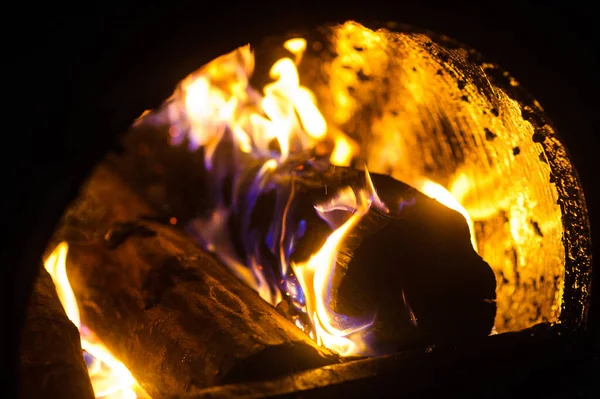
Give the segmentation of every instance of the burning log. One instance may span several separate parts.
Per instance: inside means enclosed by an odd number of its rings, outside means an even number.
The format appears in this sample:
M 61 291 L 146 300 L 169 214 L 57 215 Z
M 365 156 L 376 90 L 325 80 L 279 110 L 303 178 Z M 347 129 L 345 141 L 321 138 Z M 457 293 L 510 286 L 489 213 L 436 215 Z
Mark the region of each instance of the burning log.
M 84 360 L 78 331 L 74 324 L 68 319 L 58 297 L 50 275 L 41 267 L 40 272 L 35 281 L 26 313 L 26 322 L 21 332 L 20 357 L 20 397 L 30 399 L 34 398 L 57 399 L 70 398 L 93 399 L 94 393 Z
M 270 377 L 280 374 L 334 362 L 312 340 L 281 316 L 255 293 L 232 275 L 210 255 L 197 247 L 191 240 L 171 226 L 140 220 L 151 213 L 149 207 L 106 167 L 100 167 L 90 179 L 80 198 L 66 214 L 54 237 L 58 241 L 67 241 L 70 247 L 67 268 L 76 296 L 79 300 L 83 323 L 94 331 L 108 348 L 126 365 L 147 392 L 154 398 L 184 393 L 190 389 L 237 381 Z
M 405 184 L 383 175 L 371 175 L 371 183 L 362 171 L 309 160 L 301 155 L 261 177 L 261 163 L 246 162 L 241 173 L 233 171 L 225 139 L 213 155 L 213 171 L 206 175 L 201 151 L 191 152 L 184 147 L 170 146 L 166 135 L 154 126 L 139 126 L 125 137 L 125 153 L 110 160 L 123 176 L 152 204 L 183 223 L 191 222 L 190 227 L 208 247 L 215 244 L 205 240 L 214 214 L 205 211 L 216 208 L 219 197 L 226 199 L 220 204 L 232 208 L 226 227 L 234 250 L 226 254 L 244 261 L 258 252 L 261 265 L 270 265 L 270 280 L 279 282 L 283 293 L 290 276 L 281 271 L 280 250 L 295 241 L 288 260 L 297 264 L 304 262 L 321 247 L 333 229 L 315 210 L 315 204 L 327 204 L 345 187 L 351 187 L 355 193 L 370 184 L 382 207 L 372 206 L 337 248 L 336 271 L 332 282 L 331 309 L 347 316 L 377 314 L 371 330 L 379 351 L 388 352 L 407 346 L 458 341 L 489 334 L 493 326 L 495 314 L 495 278 L 491 268 L 473 250 L 467 224 L 461 215 Z M 265 244 L 273 234 L 280 238 L 281 230 L 296 231 L 301 220 L 307 228 L 302 237 L 285 237 L 270 248 Z M 351 212 L 339 210 L 330 214 L 345 221 Z M 265 190 L 251 193 L 258 177 Z
M 409 343 L 414 338 L 426 345 L 456 342 L 489 335 L 494 323 L 496 312 L 495 277 L 491 268 L 473 249 L 467 224 L 463 216 L 405 184 L 386 176 L 372 174 L 371 178 L 378 197 L 387 208 L 386 213 L 373 206 L 345 241 L 338 262 L 339 272 L 337 276 L 338 285 L 335 305 L 342 314 L 377 313 L 377 324 L 374 330 L 385 343 Z M 353 179 L 360 178 L 354 173 Z M 410 330 L 414 335 L 406 334 Z
M 309 89 L 301 85 L 296 65 L 308 43 L 302 39 L 284 42 L 284 48 L 295 56 L 281 58 L 274 63 L 268 75 L 275 80 L 265 85 L 261 94 L 249 84 L 255 61 L 248 45 L 219 57 L 184 79 L 160 109 L 138 120 L 124 142 L 124 154 L 111 160 L 118 170 L 148 202 L 185 226 L 199 244 L 217 255 L 242 280 L 255 289 L 268 302 L 278 307 L 320 343 L 343 355 L 366 355 L 394 351 L 406 345 L 439 343 L 486 335 L 492 330 L 495 313 L 495 277 L 489 266 L 477 255 L 472 247 L 467 223 L 462 216 L 400 182 L 339 165 L 349 165 L 355 160 L 351 140 L 335 127 L 329 128 Z
M 473 249 L 467 224 L 463 216 L 405 184 L 383 175 L 365 175 L 365 171 L 335 166 L 317 160 L 299 161 L 288 160 L 285 164 L 264 175 L 260 194 L 251 193 L 256 187 L 249 188 L 261 172 L 251 168 L 241 175 L 233 197 L 229 231 L 243 259 L 253 250 L 261 253 L 260 264 L 273 265 L 275 281 L 282 281 L 278 287 L 284 292 L 290 292 L 289 281 L 302 280 L 292 274 L 304 273 L 303 269 L 323 267 L 322 249 L 335 231 L 344 228 L 357 213 L 365 212 L 336 245 L 330 295 L 325 292 L 324 302 L 328 302 L 334 312 L 355 321 L 341 323 L 351 328 L 367 324 L 368 315 L 376 315 L 371 331 L 377 352 L 390 352 L 419 343 L 426 345 L 459 341 L 488 335 L 493 327 L 495 315 L 495 278 L 491 269 Z M 283 250 L 294 270 L 279 273 L 283 262 L 278 255 Z M 191 222 L 202 238 L 206 238 L 206 221 Z M 250 199 L 255 195 L 259 196 L 253 204 Z M 313 256 L 317 264 L 309 265 Z M 268 245 L 259 250 L 261 242 Z M 361 195 L 373 197 L 360 199 Z

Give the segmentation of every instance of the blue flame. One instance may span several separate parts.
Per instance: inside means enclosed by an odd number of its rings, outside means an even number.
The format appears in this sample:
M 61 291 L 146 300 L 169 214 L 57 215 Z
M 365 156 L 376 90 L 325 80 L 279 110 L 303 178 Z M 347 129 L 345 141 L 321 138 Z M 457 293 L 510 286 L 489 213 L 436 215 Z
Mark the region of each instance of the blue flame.
M 406 200 L 403 198 L 400 199 L 398 207 L 399 212 L 402 212 L 403 209 L 408 206 L 412 206 L 415 205 L 416 201 L 416 197 L 412 196 L 409 200 Z

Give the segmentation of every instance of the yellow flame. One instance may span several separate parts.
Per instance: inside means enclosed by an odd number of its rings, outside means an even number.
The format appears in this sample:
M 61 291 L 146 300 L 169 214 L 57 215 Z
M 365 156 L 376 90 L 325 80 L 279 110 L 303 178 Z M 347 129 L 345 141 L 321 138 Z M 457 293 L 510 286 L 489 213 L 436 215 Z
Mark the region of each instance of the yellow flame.
M 286 41 L 283 46 L 289 51 L 293 53 L 294 54 L 301 54 L 305 51 L 306 47 L 307 44 L 305 39 L 301 38 L 294 38 Z
M 340 245 L 348 234 L 368 211 L 371 205 L 372 200 L 367 190 L 361 190 L 356 198 L 351 188 L 347 188 L 339 192 L 334 202 L 338 205 L 342 202 L 349 202 L 349 207 L 356 209 L 352 216 L 331 234 L 320 249 L 305 262 L 297 263 L 292 262 L 292 267 L 305 294 L 307 313 L 313 322 L 315 327 L 314 338 L 317 343 L 335 351 L 342 356 L 358 355 L 366 349 L 365 344 L 360 337 L 350 337 L 350 335 L 367 327 L 366 325 L 354 326 L 350 329 L 341 329 L 335 325 L 333 312 L 327 302 L 329 295 L 331 281 L 335 270 L 337 252 Z
M 308 89 L 300 85 L 298 72 L 295 64 L 290 58 L 282 58 L 273 65 L 270 71 L 270 76 L 276 80 L 275 82 L 268 84 L 264 87 L 265 97 L 265 101 L 272 102 L 278 102 L 280 106 L 287 105 L 284 109 L 292 114 L 286 113 L 281 115 L 272 115 L 265 107 L 263 101 L 263 108 L 266 114 L 273 120 L 273 116 L 277 118 L 285 118 L 292 121 L 295 117 L 293 114 L 294 110 L 298 113 L 299 118 L 305 131 L 312 137 L 316 139 L 320 139 L 324 137 L 327 131 L 327 125 L 323 116 L 320 112 L 316 105 L 316 99 L 313 93 Z
M 330 156 L 330 162 L 335 165 L 340 166 L 349 166 L 353 156 L 353 149 L 350 140 L 342 135 L 336 137 L 334 149 Z
M 415 187 L 424 194 L 436 200 L 447 207 L 458 212 L 466 219 L 470 233 L 471 242 L 476 252 L 478 250 L 477 245 L 473 220 L 465 208 L 462 206 L 457 198 L 458 195 L 454 195 L 447 189 L 441 185 L 428 179 L 422 179 L 415 184 Z M 453 186 L 457 194 L 463 189 L 466 183 L 462 179 L 457 181 Z
M 272 156 L 271 142 L 276 139 L 279 149 L 278 161 L 285 160 L 289 154 L 292 141 L 300 141 L 303 149 L 314 147 L 316 141 L 323 141 L 328 135 L 328 126 L 318 107 L 315 95 L 306 87 L 301 85 L 297 68 L 307 45 L 304 38 L 293 38 L 284 43 L 284 47 L 294 55 L 295 59 L 284 57 L 276 61 L 270 69 L 270 77 L 274 80 L 264 86 L 262 95 L 249 86 L 249 80 L 254 68 L 254 56 L 249 46 L 244 46 L 214 60 L 182 81 L 167 107 L 167 115 L 172 124 L 180 123 L 183 115 L 188 128 L 188 137 L 194 147 L 204 146 L 209 158 L 227 130 L 232 133 L 241 151 L 247 153 L 254 150 L 263 155 Z M 348 163 L 354 150 L 342 133 L 337 133 L 333 139 L 339 164 Z
M 91 331 L 81 325 L 78 304 L 69 281 L 66 270 L 66 262 L 68 251 L 68 246 L 67 242 L 60 242 L 44 263 L 45 268 L 51 276 L 56 288 L 57 293 L 68 317 L 80 331 L 82 349 L 94 358 L 93 362 L 88 368 L 96 398 L 113 399 L 129 399 L 144 398 L 149 398 L 148 394 L 141 388 L 127 368 L 118 360 L 110 352 L 95 336 Z
M 301 60 L 303 54 L 306 49 L 307 44 L 305 39 L 301 38 L 288 39 L 284 44 L 284 47 L 293 54 L 295 55 L 295 64 L 299 64 Z

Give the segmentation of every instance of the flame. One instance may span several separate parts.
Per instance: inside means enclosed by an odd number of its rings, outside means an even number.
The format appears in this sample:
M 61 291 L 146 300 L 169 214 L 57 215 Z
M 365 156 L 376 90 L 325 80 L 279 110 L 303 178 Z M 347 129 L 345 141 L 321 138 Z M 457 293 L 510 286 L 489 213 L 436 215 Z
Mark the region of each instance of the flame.
M 476 252 L 478 251 L 473 220 L 465 208 L 462 206 L 457 198 L 462 198 L 462 194 L 466 188 L 467 183 L 464 178 L 456 180 L 452 185 L 453 193 L 441 185 L 428 179 L 420 180 L 413 186 L 426 195 L 436 200 L 447 207 L 458 212 L 466 219 L 469 229 L 471 242 Z
M 353 149 L 349 139 L 343 136 L 337 136 L 334 149 L 330 157 L 330 160 L 332 164 L 340 166 L 349 166 L 353 155 Z
M 270 76 L 277 80 L 270 84 L 266 85 L 264 89 L 265 95 L 263 102 L 263 109 L 269 118 L 284 118 L 291 125 L 294 118 L 288 113 L 277 114 L 274 109 L 281 108 L 283 104 L 289 112 L 297 112 L 305 131 L 313 138 L 318 139 L 323 138 L 327 130 L 327 126 L 324 118 L 316 106 L 316 99 L 313 93 L 308 89 L 300 85 L 298 72 L 295 63 L 289 58 L 282 58 L 273 65 L 270 71 Z
M 352 210 L 352 215 L 339 227 L 333 231 L 321 248 L 305 262 L 297 263 L 292 262 L 292 267 L 306 295 L 306 311 L 313 321 L 313 337 L 317 343 L 335 351 L 342 356 L 363 355 L 372 353 L 364 336 L 375 319 L 362 320 L 358 318 L 351 318 L 334 312 L 329 306 L 331 299 L 331 284 L 335 269 L 338 249 L 345 238 L 360 221 L 373 204 L 384 211 L 388 211 L 375 192 L 369 173 L 366 170 L 366 189 L 360 189 L 357 195 L 351 187 L 346 187 L 338 191 L 335 196 L 325 204 L 315 204 L 315 210 L 323 219 L 327 220 L 326 213 L 332 210 L 341 209 Z
M 188 224 L 188 230 L 207 249 L 213 252 L 242 280 L 255 289 L 264 300 L 274 305 L 283 300 L 290 301 L 297 314 L 294 322 L 320 344 L 344 356 L 374 354 L 366 341 L 374 318 L 353 318 L 338 314 L 330 308 L 332 280 L 335 272 L 338 247 L 373 205 L 382 212 L 390 212 L 378 196 L 366 166 L 364 188 L 348 187 L 338 190 L 325 202 L 312 205 L 319 216 L 333 229 L 326 242 L 305 261 L 291 261 L 295 245 L 307 227 L 290 216 L 294 194 L 293 175 L 289 190 L 273 187 L 270 179 L 295 159 L 291 155 L 299 153 L 317 154 L 321 160 L 326 155 L 332 165 L 347 166 L 357 157 L 360 148 L 356 142 L 335 127 L 329 127 L 318 106 L 316 96 L 301 83 L 298 68 L 308 44 L 304 38 L 292 38 L 282 46 L 291 54 L 276 61 L 269 70 L 271 81 L 264 86 L 262 94 L 248 84 L 254 69 L 254 57 L 249 46 L 244 46 L 214 60 L 182 81 L 172 97 L 167 102 L 166 111 L 172 145 L 180 145 L 187 139 L 190 149 L 203 148 L 210 189 L 217 204 L 209 216 L 199 217 Z M 268 234 L 254 230 L 251 225 L 252 211 L 260 195 L 269 191 L 277 197 Z M 475 242 L 470 217 L 453 197 L 442 187 L 430 181 L 425 181 L 417 188 L 463 214 L 469 223 L 474 248 Z M 329 213 L 334 210 L 343 210 L 351 215 L 342 223 Z M 231 238 L 231 217 L 237 220 L 235 233 L 239 239 L 235 250 Z M 219 151 L 222 142 L 234 149 L 223 158 Z M 231 198 L 224 198 L 223 184 L 233 184 Z M 237 185 L 243 179 L 251 184 L 242 190 Z M 233 183 L 225 183 L 225 176 L 231 176 Z M 266 246 L 271 254 L 264 255 Z M 252 179 L 248 181 L 248 173 L 252 173 Z M 237 195 L 244 195 L 242 202 Z M 305 165 L 297 165 L 302 171 Z
M 223 140 L 231 140 L 237 149 L 261 161 L 249 190 L 251 196 L 245 200 L 252 207 L 258 193 L 263 192 L 270 173 L 277 170 L 293 152 L 313 149 L 317 143 L 329 141 L 331 147 L 329 159 L 334 165 L 348 165 L 357 151 L 357 145 L 342 132 L 329 130 L 325 119 L 319 110 L 315 95 L 306 87 L 301 84 L 297 67 L 307 46 L 304 38 L 293 38 L 284 43 L 284 47 L 292 54 L 292 58 L 284 57 L 274 62 L 268 74 L 274 80 L 263 87 L 263 95 L 247 84 L 255 64 L 249 46 L 241 47 L 231 53 L 218 58 L 184 80 L 170 101 L 168 113 L 172 131 L 175 127 L 177 143 L 181 142 L 181 132 L 186 132 L 191 149 L 204 147 L 207 169 L 213 169 L 216 149 Z M 276 243 L 281 280 L 278 288 L 269 284 L 264 272 L 260 255 L 255 255 L 255 243 L 249 238 L 245 244 L 248 255 L 245 259 L 238 259 L 228 237 L 228 220 L 237 205 L 234 194 L 233 206 L 225 206 L 222 200 L 209 217 L 192 221 L 190 229 L 207 249 L 216 253 L 238 277 L 255 289 L 263 299 L 275 305 L 285 296 L 291 298 L 297 309 L 311 320 L 310 326 L 296 318 L 296 325 L 309 332 L 317 342 L 343 355 L 363 354 L 367 349 L 359 333 L 370 325 L 372 321 L 346 320 L 328 307 L 330 286 L 334 271 L 337 249 L 347 234 L 368 210 L 373 202 L 381 206 L 367 171 L 366 187 L 355 196 L 350 188 L 340 191 L 333 201 L 334 206 L 346 206 L 352 215 L 346 222 L 334 230 L 322 248 L 304 263 L 290 263 L 289 257 L 296 232 L 285 222 L 293 196 L 293 186 L 277 224 L 281 224 Z M 325 218 L 327 204 L 315 204 L 315 210 Z M 245 237 L 252 236 L 246 223 L 241 226 L 241 234 Z M 219 186 L 222 182 L 217 180 L 214 186 Z M 289 235 L 294 237 L 288 242 Z
M 306 39 L 295 38 L 287 41 L 283 46 L 294 55 L 294 59 L 286 57 L 279 59 L 272 65 L 269 74 L 274 81 L 265 85 L 262 95 L 248 84 L 254 69 L 254 57 L 248 45 L 216 59 L 182 81 L 167 107 L 167 115 L 172 129 L 170 133 L 172 144 L 180 144 L 183 136 L 187 137 L 191 150 L 204 146 L 207 169 L 211 168 L 213 155 L 216 147 L 223 139 L 226 132 L 230 132 L 237 147 L 243 153 L 253 153 L 257 156 L 284 161 L 292 150 L 313 148 L 317 142 L 331 136 L 335 149 L 330 159 L 334 164 L 347 165 L 356 151 L 349 138 L 342 134 L 329 131 L 327 124 L 317 105 L 316 97 L 308 88 L 300 84 L 299 74 L 296 66 L 301 60 L 306 47 Z M 278 151 L 273 151 L 273 142 L 277 143 Z
M 284 43 L 284 47 L 289 51 L 294 54 L 296 58 L 295 61 L 296 64 L 299 64 L 303 54 L 306 49 L 307 44 L 305 39 L 301 38 L 296 38 L 288 40 Z
M 60 242 L 43 264 L 45 268 L 51 276 L 56 288 L 57 293 L 68 317 L 80 331 L 82 349 L 84 350 L 88 361 L 88 370 L 96 398 L 115 399 L 132 399 L 149 397 L 136 381 L 129 370 L 117 359 L 109 351 L 91 331 L 81 324 L 78 304 L 69 281 L 66 270 L 66 262 L 69 245 L 65 242 Z

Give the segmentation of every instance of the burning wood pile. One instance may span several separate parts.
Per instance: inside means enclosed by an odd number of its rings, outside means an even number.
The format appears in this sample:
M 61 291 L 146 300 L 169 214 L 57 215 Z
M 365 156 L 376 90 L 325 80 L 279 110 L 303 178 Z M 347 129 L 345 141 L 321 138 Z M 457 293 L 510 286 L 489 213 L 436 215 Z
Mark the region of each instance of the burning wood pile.
M 207 64 L 184 80 L 160 109 L 141 115 L 124 138 L 122 153 L 110 155 L 93 173 L 76 201 L 65 214 L 49 246 L 45 265 L 56 286 L 58 298 L 53 294 L 46 274 L 40 276 L 30 307 L 32 314 L 49 313 L 44 319 L 57 331 L 56 345 L 64 359 L 47 367 L 61 370 L 70 384 L 40 387 L 46 397 L 119 398 L 170 397 L 221 384 L 266 379 L 354 358 L 389 354 L 405 349 L 460 342 L 491 334 L 496 316 L 496 279 L 491 268 L 476 252 L 473 224 L 467 212 L 440 186 L 428 179 L 409 185 L 382 174 L 371 173 L 360 159 L 360 143 L 324 119 L 314 94 L 301 84 L 297 69 L 308 43 L 300 37 L 284 42 L 288 55 L 276 61 L 270 70 L 271 81 L 260 92 L 250 84 L 256 61 L 249 46 L 242 47 Z M 78 327 L 93 391 L 73 328 L 67 317 Z M 45 348 L 23 355 L 32 362 L 43 361 Z M 24 367 L 24 387 L 36 380 L 35 373 Z M 23 334 L 37 339 L 29 332 L 37 327 L 31 321 Z M 58 297 L 67 314 L 59 310 Z

